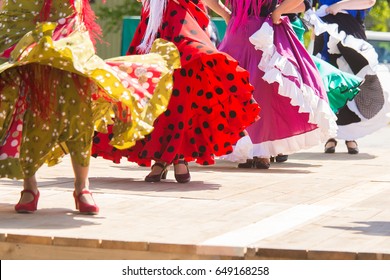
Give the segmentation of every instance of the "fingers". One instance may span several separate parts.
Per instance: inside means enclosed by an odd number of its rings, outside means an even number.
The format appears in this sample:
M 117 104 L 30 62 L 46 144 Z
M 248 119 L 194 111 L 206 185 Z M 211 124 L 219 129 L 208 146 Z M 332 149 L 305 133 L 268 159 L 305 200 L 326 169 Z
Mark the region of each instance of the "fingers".
M 272 14 L 271 17 L 273 24 L 280 24 L 282 22 L 280 16 L 276 14 Z

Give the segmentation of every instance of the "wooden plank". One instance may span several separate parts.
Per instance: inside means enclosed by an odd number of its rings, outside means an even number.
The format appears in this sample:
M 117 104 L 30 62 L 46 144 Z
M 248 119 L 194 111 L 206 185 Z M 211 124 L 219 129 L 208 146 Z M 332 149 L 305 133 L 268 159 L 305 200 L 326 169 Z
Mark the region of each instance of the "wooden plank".
M 121 250 L 115 250 L 79 247 L 61 246 L 50 246 L 30 244 L 0 242 L 0 259 L 5 260 L 24 260 L 28 259 L 35 260 L 119 260 L 123 259 L 130 260 L 183 260 L 231 259 L 226 257 L 217 255 L 210 255 L 180 254 L 145 251 Z
M 40 236 L 19 235 L 16 234 L 7 234 L 6 242 L 13 243 L 23 243 L 27 244 L 46 245 L 52 245 L 53 243 L 53 239 L 52 237 Z

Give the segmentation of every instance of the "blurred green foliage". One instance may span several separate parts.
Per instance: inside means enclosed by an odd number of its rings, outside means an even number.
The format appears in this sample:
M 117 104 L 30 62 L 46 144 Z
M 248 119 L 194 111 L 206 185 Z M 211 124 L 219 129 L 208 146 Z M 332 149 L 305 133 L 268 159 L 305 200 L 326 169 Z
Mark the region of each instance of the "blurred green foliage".
M 116 5 L 98 5 L 95 7 L 93 7 L 97 16 L 102 21 L 105 28 L 105 32 L 116 32 L 120 30 L 122 24 L 122 20 L 124 16 L 129 16 L 140 15 L 142 4 L 134 0 L 122 0 L 120 4 Z
M 372 30 L 386 32 L 390 31 L 389 27 L 390 25 L 390 0 L 376 0 L 376 3 L 370 12 L 365 22 L 366 22 L 366 27 L 368 30 Z
M 139 15 L 141 8 L 141 4 L 135 0 L 122 0 L 120 4 L 114 5 L 98 5 L 95 10 L 97 15 L 103 22 L 106 31 L 111 32 L 115 32 L 119 30 L 121 26 L 123 17 L 126 16 L 130 16 Z M 370 12 L 366 20 L 367 29 L 371 30 L 382 31 L 384 32 L 389 31 L 390 21 L 390 0 L 377 0 L 375 5 Z M 211 16 L 215 16 L 215 14 L 211 12 Z

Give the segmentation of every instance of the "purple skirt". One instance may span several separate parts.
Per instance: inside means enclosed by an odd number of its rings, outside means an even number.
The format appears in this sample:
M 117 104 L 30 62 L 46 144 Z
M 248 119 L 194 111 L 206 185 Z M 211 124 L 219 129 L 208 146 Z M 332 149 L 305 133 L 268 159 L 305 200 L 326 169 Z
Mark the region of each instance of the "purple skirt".
M 258 17 L 250 17 L 247 24 L 240 26 L 236 32 L 232 33 L 229 25 L 225 36 L 219 47 L 221 51 L 228 53 L 238 61 L 240 66 L 248 70 L 250 74 L 250 81 L 255 89 L 253 94 L 254 98 L 261 107 L 260 120 L 251 125 L 247 130 L 252 147 L 244 149 L 239 147 L 240 143 L 248 143 L 248 141 L 237 142 L 237 150 L 248 151 L 247 155 L 234 155 L 227 159 L 235 161 L 242 161 L 246 158 L 250 158 L 254 156 L 265 157 L 276 155 L 280 153 L 289 154 L 318 145 L 330 137 L 335 135 L 337 128 L 335 121 L 336 118 L 328 103 L 327 96 L 318 71 L 309 54 L 296 36 L 287 17 L 282 17 L 282 23 L 274 26 L 270 18 Z M 231 23 L 235 20 L 232 17 Z

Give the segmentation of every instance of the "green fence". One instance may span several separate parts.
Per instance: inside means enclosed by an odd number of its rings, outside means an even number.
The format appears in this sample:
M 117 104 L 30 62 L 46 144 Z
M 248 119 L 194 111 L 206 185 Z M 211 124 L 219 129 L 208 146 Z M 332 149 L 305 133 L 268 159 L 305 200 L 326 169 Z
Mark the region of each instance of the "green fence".
M 123 18 L 122 39 L 121 51 L 121 55 L 125 55 L 133 37 L 135 32 L 136 28 L 138 25 L 140 18 L 139 16 L 128 16 Z M 212 20 L 215 24 L 217 27 L 220 39 L 222 39 L 224 35 L 226 30 L 226 26 L 225 21 L 221 18 L 212 18 Z

